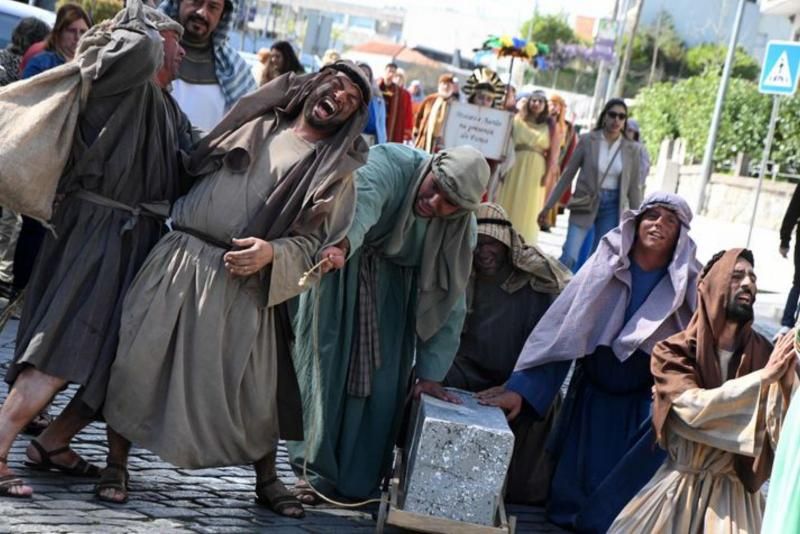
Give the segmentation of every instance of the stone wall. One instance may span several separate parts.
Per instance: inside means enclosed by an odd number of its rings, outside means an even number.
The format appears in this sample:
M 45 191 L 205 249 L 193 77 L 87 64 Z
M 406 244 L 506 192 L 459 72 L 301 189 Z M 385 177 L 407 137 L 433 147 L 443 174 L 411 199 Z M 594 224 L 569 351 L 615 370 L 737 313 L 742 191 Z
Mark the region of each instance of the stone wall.
M 705 204 L 702 214 L 711 218 L 722 221 L 749 224 L 752 215 L 758 182 L 757 178 L 717 174 L 713 174 L 707 192 Z M 701 166 L 681 164 L 679 156 L 672 158 L 669 154 L 672 150 L 662 148 L 659 160 L 648 178 L 646 188 L 647 192 L 660 190 L 676 192 L 686 199 L 694 210 L 697 202 L 701 180 Z M 756 215 L 756 226 L 768 229 L 778 230 L 796 185 L 789 182 L 777 182 L 766 176 L 763 182 Z

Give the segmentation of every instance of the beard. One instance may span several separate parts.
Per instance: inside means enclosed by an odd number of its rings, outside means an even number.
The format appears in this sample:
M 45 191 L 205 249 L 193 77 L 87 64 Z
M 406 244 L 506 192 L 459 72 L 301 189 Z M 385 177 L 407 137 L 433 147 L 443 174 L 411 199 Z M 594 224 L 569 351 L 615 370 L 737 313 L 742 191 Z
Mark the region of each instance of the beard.
M 312 92 L 306 99 L 303 106 L 303 116 L 307 124 L 319 131 L 326 134 L 332 134 L 338 130 L 350 117 L 345 115 L 340 108 L 334 114 L 326 118 L 322 119 L 316 116 L 314 112 L 315 107 L 326 97 L 333 98 L 333 90 L 331 84 L 324 84 Z
M 752 304 L 739 303 L 735 298 L 740 294 L 738 293 L 729 300 L 726 306 L 726 315 L 728 319 L 742 325 L 753 320 L 754 318 L 754 312 Z

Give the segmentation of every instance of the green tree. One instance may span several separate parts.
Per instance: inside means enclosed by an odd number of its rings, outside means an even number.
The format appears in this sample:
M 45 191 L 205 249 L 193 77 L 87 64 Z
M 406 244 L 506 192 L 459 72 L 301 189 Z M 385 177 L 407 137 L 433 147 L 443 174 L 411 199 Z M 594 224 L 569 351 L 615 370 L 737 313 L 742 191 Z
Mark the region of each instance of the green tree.
M 556 15 L 545 15 L 535 14 L 532 18 L 523 23 L 520 29 L 520 37 L 543 43 L 550 45 L 555 45 L 558 41 L 565 44 L 579 42 L 573 30 L 563 17 Z
M 663 138 L 683 138 L 687 144 L 687 155 L 691 160 L 698 161 L 702 158 L 720 77 L 714 74 L 693 77 L 674 83 L 660 83 L 639 93 L 633 114 L 640 122 L 643 138 L 651 154 L 656 154 Z M 761 153 L 771 108 L 769 98 L 759 94 L 756 84 L 748 80 L 732 78 L 729 86 L 714 154 L 714 166 L 721 167 L 735 160 L 738 151 L 754 156 Z
M 110 19 L 120 10 L 124 7 L 122 0 L 59 0 L 56 6 L 57 8 L 66 3 L 78 3 L 88 13 L 94 24 L 97 24 L 105 20 Z
M 658 52 L 653 81 L 657 82 L 666 79 L 674 80 L 680 77 L 685 69 L 684 62 L 686 51 L 685 45 L 678 35 L 672 17 L 667 13 L 663 11 L 660 15 L 661 20 L 638 31 L 634 39 L 631 62 L 626 82 L 625 97 L 634 97 L 641 89 L 649 84 L 656 44 L 658 44 Z
M 690 74 L 700 75 L 709 74 L 721 74 L 727 52 L 727 46 L 709 43 L 705 43 L 689 49 L 686 56 L 687 67 Z M 735 52 L 732 76 L 748 80 L 757 80 L 760 72 L 760 66 L 757 61 L 748 54 L 740 45 Z

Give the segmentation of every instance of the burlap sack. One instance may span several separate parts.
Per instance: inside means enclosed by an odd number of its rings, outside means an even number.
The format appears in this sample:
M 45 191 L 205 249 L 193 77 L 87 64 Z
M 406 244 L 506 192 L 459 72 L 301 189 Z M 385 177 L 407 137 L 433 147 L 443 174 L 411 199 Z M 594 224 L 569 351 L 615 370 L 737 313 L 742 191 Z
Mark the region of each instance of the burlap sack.
M 126 9 L 121 10 L 115 17 L 92 27 L 82 38 L 73 61 L 42 73 L 32 78 L 11 84 L 0 89 L 0 205 L 45 222 L 50 219 L 59 180 L 69 159 L 80 111 L 85 106 L 90 90 L 103 81 L 103 94 L 110 95 L 125 90 L 131 76 L 115 76 L 114 72 L 123 69 L 146 73 L 148 78 L 163 61 L 163 49 L 156 25 L 145 16 L 148 11 L 153 19 L 166 18 L 137 0 L 132 0 Z M 118 85 L 114 78 L 122 78 Z
M 33 78 L 9 85 L 0 90 L 0 187 L 0 205 L 22 214 L 44 221 L 50 220 L 58 182 L 69 156 L 80 108 L 82 85 L 79 66 L 75 63 L 69 63 L 45 72 Z

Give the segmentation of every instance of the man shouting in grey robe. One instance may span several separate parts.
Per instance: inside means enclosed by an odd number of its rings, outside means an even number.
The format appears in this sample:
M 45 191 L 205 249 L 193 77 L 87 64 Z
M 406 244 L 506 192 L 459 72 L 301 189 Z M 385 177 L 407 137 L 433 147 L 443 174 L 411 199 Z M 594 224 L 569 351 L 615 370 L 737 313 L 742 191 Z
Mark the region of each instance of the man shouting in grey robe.
M 352 173 L 367 160 L 367 148 L 360 135 L 366 120 L 371 87 L 358 66 L 342 60 L 313 75 L 286 74 L 240 101 L 200 145 L 188 163 L 188 172 L 198 177 L 190 192 L 175 203 L 171 213 L 173 230 L 154 248 L 131 287 L 124 303 L 117 358 L 113 366 L 104 414 L 109 425 L 128 440 L 141 444 L 169 462 L 188 468 L 255 463 L 258 501 L 279 513 L 295 517 L 303 515 L 302 507 L 277 478 L 275 460 L 278 436 L 295 439 L 302 434 L 300 402 L 289 350 L 291 331 L 284 303 L 306 289 L 298 281 L 310 270 L 312 282 L 318 278 L 323 263 L 342 266 L 344 256 L 329 257 L 328 247 L 344 238 L 353 216 L 355 195 Z M 109 462 L 117 471 L 116 478 L 105 481 L 117 485 L 119 501 L 125 498 L 127 443 L 121 439 L 112 441 Z

